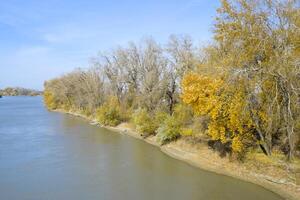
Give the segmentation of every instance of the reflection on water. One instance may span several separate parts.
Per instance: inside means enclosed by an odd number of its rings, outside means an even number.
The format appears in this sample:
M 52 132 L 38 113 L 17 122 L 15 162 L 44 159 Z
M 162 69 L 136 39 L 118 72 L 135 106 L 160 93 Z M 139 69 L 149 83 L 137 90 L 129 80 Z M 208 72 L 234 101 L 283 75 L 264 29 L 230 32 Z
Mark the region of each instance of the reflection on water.
M 266 190 L 261 187 L 231 178 L 203 171 L 171 158 L 162 153 L 155 147 L 133 138 L 90 125 L 84 120 L 67 115 L 47 111 L 43 106 L 41 97 L 5 97 L 0 100 L 0 190 L 1 199 L 8 200 L 39 200 L 82 199 L 86 200 L 95 199 L 107 200 L 162 199 L 181 199 L 188 200 L 211 199 L 276 200 L 281 198 L 275 194 Z

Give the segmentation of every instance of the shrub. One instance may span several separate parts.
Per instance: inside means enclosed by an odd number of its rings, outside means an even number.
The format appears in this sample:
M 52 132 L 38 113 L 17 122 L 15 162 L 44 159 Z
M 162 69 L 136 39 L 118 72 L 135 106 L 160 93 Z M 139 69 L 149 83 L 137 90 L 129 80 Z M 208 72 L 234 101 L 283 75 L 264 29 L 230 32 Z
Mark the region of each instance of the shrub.
M 104 125 L 115 126 L 116 126 L 122 121 L 120 113 L 120 107 L 116 98 L 112 97 L 107 101 L 109 102 L 106 102 L 98 109 L 96 113 L 96 117 L 99 122 Z
M 56 101 L 55 100 L 54 95 L 50 92 L 46 90 L 45 89 L 44 96 L 44 102 L 46 106 L 49 110 L 55 110 L 58 106 Z
M 146 135 L 155 133 L 156 127 L 154 123 L 154 120 L 150 118 L 152 117 L 147 113 L 146 109 L 138 109 L 133 115 L 132 120 L 133 118 L 133 122 L 136 126 L 137 131 L 141 133 L 143 135 L 147 134 Z
M 161 124 L 169 117 L 169 114 L 165 112 L 159 111 L 155 113 L 154 121 L 157 127 L 156 126 L 156 130 L 160 125 Z
M 176 139 L 180 136 L 181 128 L 181 123 L 173 116 L 168 116 L 158 129 L 157 132 L 157 139 L 158 141 L 161 145 L 166 144 L 166 143 Z
M 161 124 L 160 125 L 157 131 L 157 136 L 158 142 L 162 145 L 166 143 L 176 139 L 182 135 L 183 136 L 190 136 L 194 134 L 193 130 L 189 128 L 184 128 L 187 126 L 192 123 L 193 117 L 192 109 L 188 106 L 183 104 L 177 104 L 172 115 L 173 116 L 168 116 L 164 118 L 166 120 L 161 120 L 159 124 Z
M 136 126 L 137 131 L 141 133 L 143 136 L 147 136 L 153 134 L 155 134 L 161 122 L 162 123 L 168 115 L 164 112 L 158 112 L 153 115 L 155 116 L 153 116 L 149 113 L 148 113 L 146 109 L 139 109 L 132 115 L 133 122 Z

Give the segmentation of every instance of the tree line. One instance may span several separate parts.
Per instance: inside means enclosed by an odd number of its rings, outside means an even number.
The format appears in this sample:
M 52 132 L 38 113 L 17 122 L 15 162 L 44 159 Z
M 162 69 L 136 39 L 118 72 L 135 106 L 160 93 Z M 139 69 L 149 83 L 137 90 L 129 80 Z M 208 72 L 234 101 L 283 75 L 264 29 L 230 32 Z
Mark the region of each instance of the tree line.
M 40 91 L 18 87 L 7 87 L 1 90 L 0 91 L 0 96 L 35 96 L 42 95 L 42 92 Z
M 169 41 L 164 46 L 150 38 L 138 43 L 130 43 L 124 47 L 119 47 L 112 51 L 92 59 L 92 66 L 88 69 L 79 69 L 55 79 L 45 82 L 44 100 L 49 109 L 58 109 L 71 110 L 95 117 L 104 125 L 115 126 L 122 122 L 131 122 L 135 124 L 137 130 L 146 137 L 151 134 L 156 135 L 161 144 L 183 137 L 197 138 L 203 136 L 227 149 L 230 154 L 241 158 L 251 149 L 259 148 L 269 157 L 274 150 L 284 153 L 290 161 L 299 149 L 300 121 L 300 2 L 296 0 L 277 1 L 265 0 L 222 0 L 215 20 L 212 43 L 203 47 L 195 46 L 191 38 L 187 36 L 170 36 Z

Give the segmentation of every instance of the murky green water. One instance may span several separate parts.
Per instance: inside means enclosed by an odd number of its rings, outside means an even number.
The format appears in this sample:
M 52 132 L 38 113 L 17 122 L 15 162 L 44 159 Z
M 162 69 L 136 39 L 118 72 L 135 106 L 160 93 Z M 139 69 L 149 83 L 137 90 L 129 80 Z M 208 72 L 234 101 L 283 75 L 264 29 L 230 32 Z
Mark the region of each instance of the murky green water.
M 41 97 L 5 97 L 0 100 L 0 200 L 7 200 L 101 200 L 153 200 L 158 199 L 165 200 L 169 199 L 176 200 L 214 200 L 218 199 L 227 200 L 277 200 L 281 197 L 258 186 L 231 178 L 210 173 L 190 166 L 180 161 L 171 158 L 161 152 L 155 147 L 133 138 L 93 126 L 81 119 L 66 115 L 47 111 L 43 106 Z

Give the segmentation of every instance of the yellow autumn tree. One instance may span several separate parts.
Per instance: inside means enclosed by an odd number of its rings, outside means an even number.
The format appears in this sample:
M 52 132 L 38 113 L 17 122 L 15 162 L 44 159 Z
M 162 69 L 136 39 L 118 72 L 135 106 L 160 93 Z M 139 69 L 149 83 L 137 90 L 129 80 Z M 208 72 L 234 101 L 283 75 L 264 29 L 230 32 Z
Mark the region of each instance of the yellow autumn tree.
M 223 143 L 230 142 L 233 152 L 242 152 L 246 143 L 253 140 L 253 135 L 252 130 L 253 124 L 245 102 L 245 93 L 241 88 L 237 88 L 226 83 L 220 78 L 213 78 L 193 73 L 185 76 L 182 82 L 182 98 L 183 102 L 192 106 L 196 114 L 201 115 L 207 115 L 211 118 L 208 127 L 208 135 L 214 140 L 219 140 Z
M 205 58 L 198 69 L 197 74 L 187 75 L 182 83 L 183 99 L 186 103 L 192 105 L 196 113 L 209 115 L 211 119 L 208 132 L 213 139 L 219 139 L 224 142 L 230 140 L 233 150 L 241 151 L 250 140 L 256 141 L 266 155 L 271 155 L 273 145 L 273 138 L 286 138 L 279 143 L 281 149 L 286 149 L 288 158 L 292 159 L 297 137 L 296 132 L 299 131 L 296 125 L 300 120 L 299 90 L 300 86 L 299 72 L 300 33 L 299 29 L 300 17 L 300 11 L 298 1 L 240 0 L 222 0 L 216 20 L 214 32 L 214 43 L 205 49 Z M 222 85 L 217 89 L 207 89 L 215 87 L 218 74 L 222 74 Z M 212 92 L 207 95 L 207 91 Z
M 54 95 L 50 92 L 46 90 L 44 92 L 44 102 L 47 108 L 51 110 L 56 109 L 57 106 L 54 98 Z

